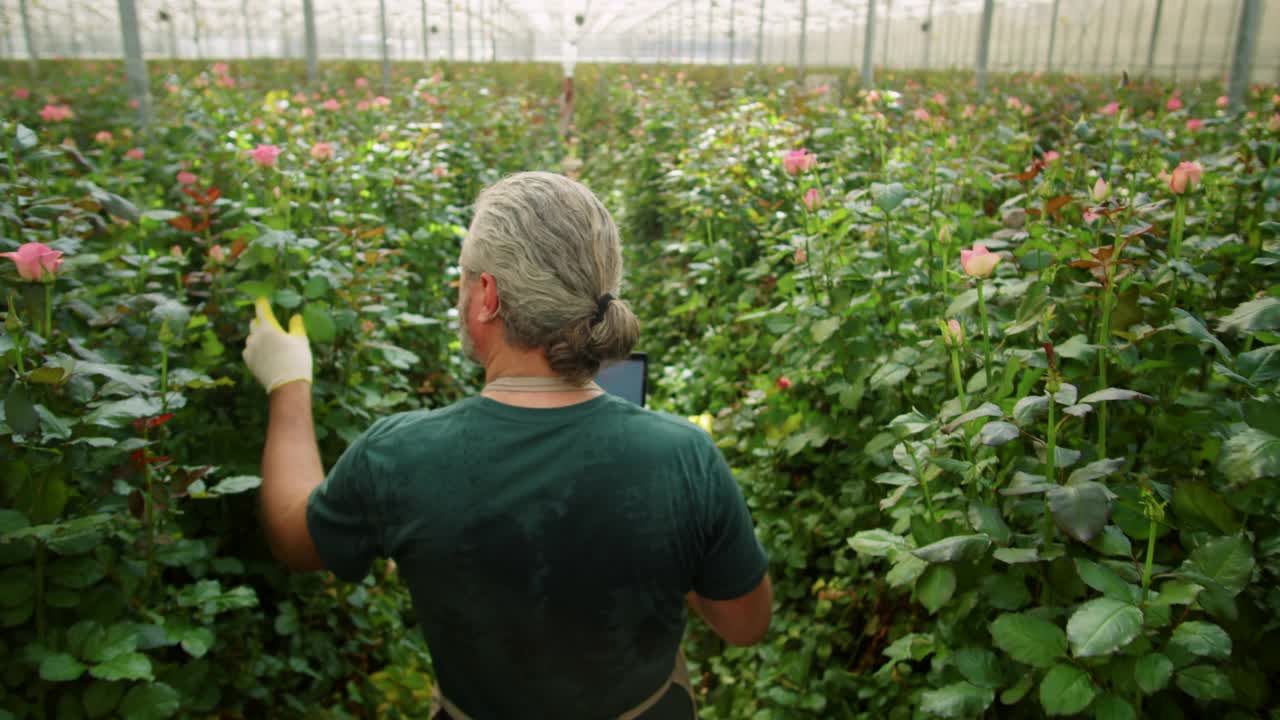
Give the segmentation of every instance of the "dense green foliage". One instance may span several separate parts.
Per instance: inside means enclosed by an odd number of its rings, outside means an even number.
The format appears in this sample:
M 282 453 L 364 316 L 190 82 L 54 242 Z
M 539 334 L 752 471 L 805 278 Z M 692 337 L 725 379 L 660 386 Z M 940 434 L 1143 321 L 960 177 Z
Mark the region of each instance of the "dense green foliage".
M 452 268 L 476 190 L 511 170 L 556 168 L 569 152 L 585 160 L 583 178 L 614 212 L 629 245 L 628 298 L 641 316 L 657 407 L 682 414 L 713 413 L 713 432 L 739 475 L 772 560 L 778 603 L 770 638 L 755 648 L 727 648 L 697 625 L 688 642 L 705 718 L 1159 716 L 1277 717 L 1280 670 L 1280 405 L 1280 285 L 1276 285 L 1280 135 L 1272 89 L 1254 89 L 1246 115 L 1217 107 L 1211 88 L 1120 87 L 1073 79 L 1005 78 L 984 102 L 971 95 L 967 76 L 895 77 L 870 98 L 842 75 L 810 90 L 774 72 L 728 84 L 722 70 L 586 69 L 579 75 L 578 144 L 568 149 L 556 138 L 555 72 L 543 67 L 451 68 L 432 78 L 401 67 L 385 107 L 357 82 L 360 66 L 326 67 L 327 88 L 296 96 L 296 68 L 276 64 L 181 68 L 155 78 L 153 131 L 134 135 L 117 65 L 100 81 L 67 64 L 26 98 L 3 92 L 0 251 L 39 241 L 66 253 L 55 283 L 22 282 L 6 264 L 0 536 L 0 651 L 11 658 L 0 681 L 0 717 L 389 717 L 421 715 L 431 670 L 402 587 L 385 567 L 357 586 L 278 569 L 261 543 L 252 499 L 267 405 L 239 358 L 255 293 L 304 318 L 317 353 L 316 418 L 326 465 L 378 414 L 445 404 L 476 388 L 449 326 Z M 981 281 L 962 272 L 959 253 L 978 241 L 1002 258 Z M 249 151 L 268 142 L 284 150 L 273 167 L 257 167 Z M 1160 177 L 1186 160 L 1204 167 L 1199 182 Z M 789 173 L 783 156 L 808 147 L 816 166 Z M 42 107 L 66 103 L 72 119 L 41 119 Z

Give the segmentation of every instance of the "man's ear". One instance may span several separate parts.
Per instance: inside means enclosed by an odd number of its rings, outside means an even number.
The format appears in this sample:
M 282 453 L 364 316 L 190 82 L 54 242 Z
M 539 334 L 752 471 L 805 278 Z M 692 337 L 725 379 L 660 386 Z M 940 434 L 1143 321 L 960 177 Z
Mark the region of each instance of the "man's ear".
M 484 321 L 488 322 L 498 317 L 500 308 L 500 300 L 496 280 L 491 274 L 484 272 L 480 277 L 483 296 L 483 306 L 487 316 Z

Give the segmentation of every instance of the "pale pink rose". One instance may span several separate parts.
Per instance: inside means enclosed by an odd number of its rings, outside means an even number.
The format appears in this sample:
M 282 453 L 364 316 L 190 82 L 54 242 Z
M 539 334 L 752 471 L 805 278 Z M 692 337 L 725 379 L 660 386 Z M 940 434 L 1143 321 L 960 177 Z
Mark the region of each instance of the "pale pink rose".
M 818 96 L 827 94 L 830 90 L 829 84 L 823 84 L 818 86 L 813 90 L 813 94 Z M 630 91 L 631 89 L 630 83 L 626 83 L 624 88 Z
M 1220 96 L 1216 99 L 1216 106 L 1221 109 L 1226 109 L 1229 105 L 1229 98 L 1224 95 Z
M 957 319 L 952 318 L 946 322 L 946 329 L 943 334 L 945 344 L 949 347 L 953 345 L 959 346 L 963 344 L 964 340 L 964 333 L 963 328 Z
M 807 210 L 811 212 L 815 211 L 820 208 L 822 203 L 820 194 L 817 188 L 809 188 L 803 197 L 803 202 Z
M 1043 156 L 1043 161 L 1046 163 L 1050 163 L 1058 161 L 1061 157 L 1059 153 L 1055 150 L 1050 150 L 1045 152 Z
M 972 104 L 967 104 L 962 112 L 962 119 L 969 119 L 973 118 L 976 113 L 976 106 Z
M 957 145 L 958 141 L 955 135 L 949 135 L 947 139 L 946 144 L 949 149 L 954 149 Z
M 164 86 L 166 90 L 169 94 L 175 94 L 180 92 L 180 86 L 172 83 L 165 83 Z
M 63 252 L 54 250 L 39 242 L 24 243 L 14 252 L 0 253 L 0 257 L 6 257 L 13 261 L 21 278 L 32 281 L 52 280 L 62 262 Z
M 372 106 L 368 100 L 360 100 L 357 104 L 356 109 L 359 111 L 365 111 L 367 110 Z
M 383 108 L 387 107 L 391 105 L 391 100 L 384 96 L 378 96 L 373 99 L 372 103 L 374 107 L 379 107 Z
M 333 98 L 329 98 L 320 106 L 327 111 L 338 111 L 341 107 L 339 101 Z
M 301 117 L 305 118 L 309 118 L 313 117 L 315 113 L 313 109 L 309 107 L 304 107 L 300 113 Z
M 787 173 L 791 175 L 796 175 L 813 169 L 816 165 L 817 161 L 815 155 L 806 149 L 789 151 L 783 158 L 784 168 Z
M 182 171 L 177 174 L 176 178 L 178 182 L 183 185 L 194 185 L 198 180 L 197 176 L 187 171 Z
M 319 161 L 332 160 L 334 153 L 332 144 L 324 142 L 317 142 L 310 148 L 310 154 L 313 159 Z
M 305 105 L 307 101 L 307 97 L 304 92 L 296 92 L 292 97 L 292 102 L 299 105 Z
M 1176 95 L 1171 96 L 1166 103 L 1166 109 L 1171 112 L 1174 112 L 1180 110 L 1184 107 L 1184 103 L 1179 96 L 1175 94 Z
M 801 265 L 807 263 L 807 251 L 802 247 L 797 247 L 794 252 L 793 257 L 793 262 L 797 265 Z
M 913 111 L 913 117 L 917 120 L 923 122 L 927 122 L 930 118 L 928 111 L 924 108 L 918 108 Z
M 1173 171 L 1169 177 L 1169 186 L 1172 192 L 1180 195 L 1190 190 L 1194 190 L 1201 180 L 1203 169 L 1198 163 L 1190 162 L 1181 162 Z
M 218 76 L 217 84 L 221 87 L 226 88 L 233 88 L 237 85 L 235 79 L 228 75 Z
M 1015 110 L 1021 110 L 1023 106 L 1022 100 L 1015 96 L 1011 96 L 1006 99 L 1006 107 Z
M 208 256 L 211 262 L 216 264 L 220 264 L 226 261 L 226 253 L 223 247 L 219 244 L 215 244 L 208 249 Z
M 1120 108 L 1119 103 L 1115 101 L 1113 101 L 1103 106 L 1099 111 L 1099 113 L 1105 116 L 1111 116 L 1117 114 Z
M 113 141 L 113 136 L 111 132 L 103 130 L 95 134 L 94 139 L 98 144 L 107 145 L 111 144 Z
M 1033 107 L 1029 105 L 1024 105 L 1021 110 L 1023 117 L 1028 117 L 1032 115 L 1034 111 Z
M 1001 258 L 998 254 L 990 253 L 981 243 L 976 243 L 972 249 L 962 249 L 960 261 L 964 272 L 971 277 L 980 278 L 990 277 Z
M 937 92 L 932 97 L 932 101 L 936 104 L 944 107 L 947 103 L 947 96 L 940 92 Z
M 873 105 L 879 103 L 881 99 L 881 95 L 878 91 L 873 89 L 867 93 L 866 98 L 866 102 Z
M 141 104 L 139 98 L 132 98 L 127 102 L 130 109 L 136 110 L 140 108 Z
M 1246 114 L 1246 120 L 1253 120 L 1257 119 L 1258 115 L 1257 111 L 1248 111 Z
M 363 77 L 358 77 L 355 81 L 355 87 L 359 89 L 364 89 L 368 87 L 368 82 L 367 78 Z
M 683 83 L 686 76 L 683 71 L 678 71 L 675 76 L 675 80 L 678 82 Z
M 336 91 L 336 94 L 340 97 L 346 97 L 346 90 L 341 88 Z
M 432 172 L 435 177 L 442 178 L 448 176 L 448 169 L 443 166 L 437 166 L 433 168 Z
M 1279 113 L 1272 116 L 1268 123 L 1268 127 L 1271 132 L 1280 132 L 1280 113 Z
M 227 75 L 229 72 L 229 68 L 227 64 L 222 62 L 219 62 L 212 65 L 212 72 L 216 75 Z
M 439 105 L 439 99 L 433 95 L 427 92 L 423 92 L 421 95 L 422 99 L 428 104 L 434 106 Z
M 1095 222 L 1102 216 L 1089 210 L 1085 210 L 1083 214 L 1083 218 L 1085 222 L 1091 224 Z
M 259 144 L 250 154 L 255 163 L 262 167 L 267 168 L 275 166 L 279 156 L 283 152 L 280 148 L 274 145 L 266 144 Z
M 132 160 L 139 161 L 143 160 L 145 155 L 144 150 L 140 148 L 132 148 L 125 153 L 125 158 Z
M 1102 202 L 1108 198 L 1110 194 L 1110 189 L 1108 184 L 1103 178 L 1099 177 L 1092 188 L 1091 197 L 1095 202 Z
M 173 244 L 171 247 L 171 256 L 177 258 L 184 258 L 185 254 L 181 246 L 177 244 Z
M 17 99 L 21 100 L 25 100 L 29 99 L 30 95 L 30 91 L 25 88 L 16 88 L 13 94 Z
M 72 118 L 73 114 L 69 106 L 62 104 L 48 104 L 39 112 L 41 119 L 45 122 L 59 122 L 68 120 Z
M 1185 126 L 1187 130 L 1193 132 L 1201 130 L 1204 124 L 1202 120 L 1197 118 L 1192 118 L 1187 120 Z

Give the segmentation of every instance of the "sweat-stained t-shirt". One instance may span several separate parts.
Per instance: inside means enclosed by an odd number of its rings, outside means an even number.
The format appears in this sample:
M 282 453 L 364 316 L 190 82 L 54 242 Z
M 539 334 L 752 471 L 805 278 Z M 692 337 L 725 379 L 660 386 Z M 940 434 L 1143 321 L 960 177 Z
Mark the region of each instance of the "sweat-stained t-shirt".
M 741 491 L 711 436 L 684 419 L 645 409 L 614 396 L 603 395 L 572 406 L 549 409 L 520 408 L 477 395 L 439 410 L 402 413 L 379 420 L 350 446 L 308 500 L 307 523 L 320 558 L 339 578 L 357 582 L 367 574 L 374 556 L 393 558 L 409 590 L 432 657 L 441 692 L 475 720 L 543 718 L 600 720 L 616 716 L 652 695 L 669 677 L 686 622 L 685 593 L 691 589 L 711 600 L 735 599 L 755 589 L 767 571 L 767 557 L 757 538 Z M 693 716 L 687 693 L 675 686 L 643 718 L 647 720 L 690 720 Z

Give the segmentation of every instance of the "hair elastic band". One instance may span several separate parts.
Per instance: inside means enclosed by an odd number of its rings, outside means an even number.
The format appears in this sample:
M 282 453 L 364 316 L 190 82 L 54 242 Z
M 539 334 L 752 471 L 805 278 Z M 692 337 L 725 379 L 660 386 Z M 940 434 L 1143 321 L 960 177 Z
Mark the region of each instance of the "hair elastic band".
M 591 322 L 592 327 L 603 320 L 610 303 L 615 299 L 613 295 L 606 292 L 597 300 L 597 311 Z

